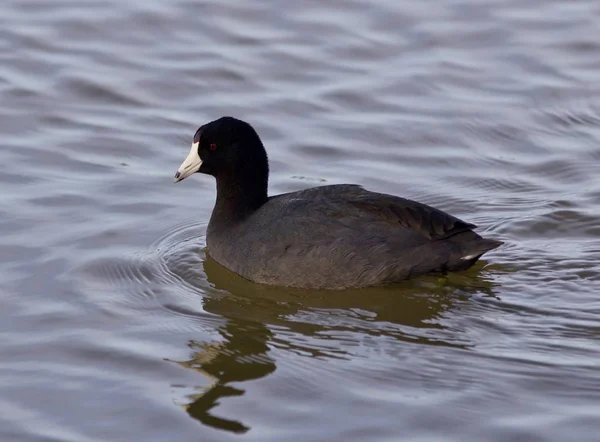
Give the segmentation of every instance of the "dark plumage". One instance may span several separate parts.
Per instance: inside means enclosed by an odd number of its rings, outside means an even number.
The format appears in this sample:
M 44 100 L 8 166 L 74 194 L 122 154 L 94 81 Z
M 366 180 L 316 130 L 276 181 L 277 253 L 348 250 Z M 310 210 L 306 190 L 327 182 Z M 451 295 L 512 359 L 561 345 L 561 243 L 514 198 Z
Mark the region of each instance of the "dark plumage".
M 217 198 L 207 231 L 208 254 L 218 263 L 247 279 L 259 283 L 306 288 L 339 289 L 362 287 L 394 282 L 427 273 L 464 270 L 470 267 L 486 252 L 499 246 L 503 242 L 483 238 L 471 230 L 477 227 L 427 205 L 399 197 L 368 191 L 357 185 L 331 185 L 268 197 L 268 158 L 260 138 L 248 123 L 229 117 L 223 117 L 199 128 L 189 155 L 176 174 L 176 182 L 196 172 L 214 175 L 217 183 Z

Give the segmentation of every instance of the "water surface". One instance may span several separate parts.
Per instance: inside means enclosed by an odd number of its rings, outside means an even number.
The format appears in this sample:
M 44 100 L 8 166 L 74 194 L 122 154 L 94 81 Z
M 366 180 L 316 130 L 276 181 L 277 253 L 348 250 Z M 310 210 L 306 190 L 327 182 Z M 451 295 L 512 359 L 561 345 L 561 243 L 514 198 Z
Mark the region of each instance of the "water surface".
M 596 1 L 347 1 L 282 3 L 274 1 L 2 1 L 0 10 L 0 441 L 395 441 L 597 441 L 600 430 L 600 179 L 600 89 L 600 4 Z M 261 134 L 271 158 L 271 194 L 325 184 L 350 183 L 423 201 L 481 226 L 479 231 L 507 242 L 470 271 L 445 277 L 429 277 L 389 287 L 335 293 L 298 291 L 253 285 L 225 271 L 205 256 L 205 231 L 215 197 L 214 180 L 200 175 L 174 186 L 172 179 L 199 124 L 227 114 L 248 120 Z

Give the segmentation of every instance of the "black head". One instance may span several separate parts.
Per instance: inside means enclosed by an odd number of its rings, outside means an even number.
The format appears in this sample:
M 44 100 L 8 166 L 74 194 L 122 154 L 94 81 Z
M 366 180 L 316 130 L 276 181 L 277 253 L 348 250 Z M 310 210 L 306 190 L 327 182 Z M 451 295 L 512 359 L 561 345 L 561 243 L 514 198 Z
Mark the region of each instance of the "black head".
M 251 125 L 243 121 L 230 117 L 223 117 L 199 127 L 195 134 L 190 152 L 175 175 L 175 182 L 179 182 L 196 172 L 205 173 L 220 178 L 254 178 L 259 180 L 263 177 L 268 177 L 268 161 L 266 152 L 258 135 Z
M 267 154 L 258 135 L 251 125 L 243 121 L 230 117 L 223 117 L 199 127 L 195 134 L 190 152 L 178 170 L 175 176 L 176 183 L 197 172 L 213 175 L 217 180 L 218 199 L 220 193 L 231 195 L 235 194 L 253 200 L 256 204 L 260 201 L 266 200 L 269 170 Z

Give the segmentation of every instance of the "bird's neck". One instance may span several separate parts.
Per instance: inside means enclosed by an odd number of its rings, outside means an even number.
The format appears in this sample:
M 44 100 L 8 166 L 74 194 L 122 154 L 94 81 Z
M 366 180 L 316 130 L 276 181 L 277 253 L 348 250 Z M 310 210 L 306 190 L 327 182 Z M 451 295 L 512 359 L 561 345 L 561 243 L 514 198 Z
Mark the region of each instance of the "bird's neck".
M 268 199 L 267 191 L 268 185 L 268 178 L 261 180 L 255 176 L 251 177 L 238 174 L 234 176 L 225 176 L 217 177 L 217 195 L 212 221 L 218 221 L 221 225 L 235 223 L 241 221 L 249 216 L 265 203 Z

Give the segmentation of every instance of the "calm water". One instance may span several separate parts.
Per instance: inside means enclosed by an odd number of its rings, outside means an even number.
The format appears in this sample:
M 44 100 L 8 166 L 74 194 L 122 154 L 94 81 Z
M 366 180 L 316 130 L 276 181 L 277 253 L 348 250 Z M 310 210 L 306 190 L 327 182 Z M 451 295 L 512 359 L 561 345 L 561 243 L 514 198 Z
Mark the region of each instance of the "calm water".
M 600 440 L 600 79 L 600 5 L 597 0 L 373 1 L 288 2 L 266 1 L 2 1 L 0 13 L 0 441 L 60 441 L 596 441 Z M 271 194 L 328 183 L 358 183 L 375 190 L 421 200 L 479 225 L 480 231 L 507 243 L 468 273 L 422 279 L 387 288 L 338 293 L 306 292 L 263 287 L 244 282 L 205 258 L 205 230 L 215 198 L 214 180 L 199 175 L 176 186 L 171 182 L 198 125 L 225 114 L 251 121 L 263 138 L 271 157 Z

